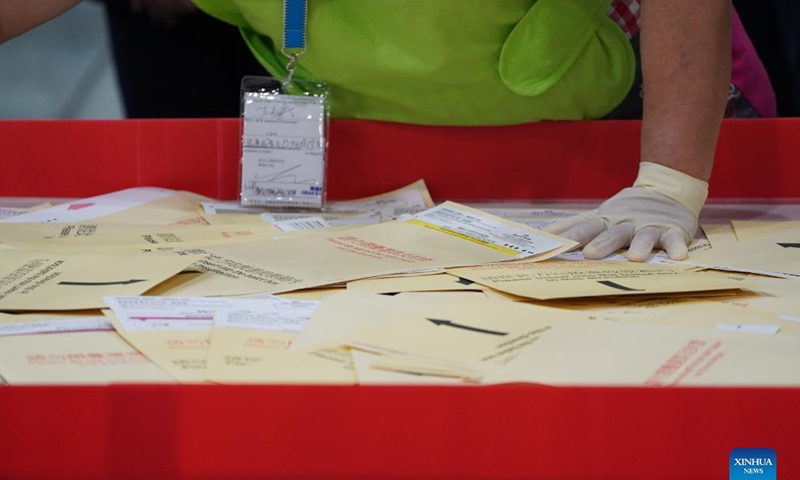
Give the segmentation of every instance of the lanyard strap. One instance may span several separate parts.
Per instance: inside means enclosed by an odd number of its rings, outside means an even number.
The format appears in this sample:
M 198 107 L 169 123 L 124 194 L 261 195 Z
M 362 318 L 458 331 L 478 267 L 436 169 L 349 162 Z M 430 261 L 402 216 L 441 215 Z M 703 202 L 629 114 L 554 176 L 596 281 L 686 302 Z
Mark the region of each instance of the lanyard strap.
M 287 56 L 289 60 L 286 66 L 287 73 L 286 78 L 282 81 L 284 88 L 288 88 L 292 81 L 297 65 L 297 57 L 305 53 L 306 49 L 307 0 L 284 0 L 284 4 L 283 45 L 281 50 L 283 54 Z M 296 50 L 290 54 L 289 50 Z
M 283 45 L 282 50 L 284 54 L 289 55 L 285 52 L 290 49 L 300 49 L 300 53 L 295 54 L 299 55 L 305 51 L 306 47 L 307 0 L 284 0 L 284 20 Z

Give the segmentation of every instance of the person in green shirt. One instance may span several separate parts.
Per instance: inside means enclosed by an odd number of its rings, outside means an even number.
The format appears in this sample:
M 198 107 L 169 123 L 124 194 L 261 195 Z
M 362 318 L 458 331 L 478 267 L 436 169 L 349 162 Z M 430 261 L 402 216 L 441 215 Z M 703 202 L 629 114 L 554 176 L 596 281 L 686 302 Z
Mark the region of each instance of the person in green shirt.
M 332 117 L 391 121 L 430 125 L 509 125 L 535 121 L 600 119 L 614 109 L 631 88 L 636 64 L 628 38 L 606 15 L 612 0 L 310 0 L 308 12 L 308 49 L 299 59 L 296 77 L 323 80 L 332 86 Z M 551 231 L 581 242 L 586 258 L 601 258 L 629 244 L 628 259 L 642 262 L 655 247 L 663 247 L 674 260 L 687 257 L 687 245 L 696 232 L 699 212 L 705 202 L 719 130 L 727 102 L 731 68 L 731 0 L 641 0 L 641 63 L 645 95 L 641 139 L 641 165 L 636 182 L 603 203 L 598 209 L 550 226 Z M 192 0 L 209 14 L 238 26 L 251 51 L 274 76 L 283 78 L 288 57 L 281 52 L 283 0 Z M 25 0 L 0 1 L 0 38 L 23 31 L 33 15 L 47 15 L 76 1 L 29 2 Z M 4 14 L 19 15 L 22 26 L 9 26 Z

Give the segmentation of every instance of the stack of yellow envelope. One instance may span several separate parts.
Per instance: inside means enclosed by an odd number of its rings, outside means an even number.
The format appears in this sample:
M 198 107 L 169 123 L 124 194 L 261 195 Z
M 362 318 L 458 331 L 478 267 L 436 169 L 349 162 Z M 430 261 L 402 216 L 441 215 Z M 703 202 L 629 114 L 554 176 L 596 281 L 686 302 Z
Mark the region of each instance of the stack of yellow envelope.
M 604 384 L 639 385 L 793 385 L 800 381 L 794 367 L 800 347 L 800 225 L 796 222 L 739 222 L 703 225 L 706 235 L 693 241 L 688 262 L 671 262 L 662 252 L 641 263 L 628 263 L 621 253 L 600 261 L 585 261 L 574 242 L 537 229 L 580 210 L 503 206 L 478 209 L 450 202 L 435 205 L 423 180 L 384 194 L 333 204 L 324 212 L 279 212 L 243 207 L 189 193 L 156 188 L 135 188 L 89 198 L 26 208 L 0 206 L 0 384 L 102 384 L 130 382 L 472 385 L 527 381 L 557 385 Z

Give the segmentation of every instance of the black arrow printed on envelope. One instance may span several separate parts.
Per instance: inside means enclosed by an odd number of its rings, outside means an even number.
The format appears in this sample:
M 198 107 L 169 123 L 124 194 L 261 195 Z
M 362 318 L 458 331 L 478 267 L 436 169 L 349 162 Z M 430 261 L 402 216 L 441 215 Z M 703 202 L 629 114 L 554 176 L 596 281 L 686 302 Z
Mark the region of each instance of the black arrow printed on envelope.
M 500 336 L 504 336 L 508 335 L 508 333 L 477 328 L 459 324 L 453 322 L 449 320 L 445 320 L 429 318 L 426 317 L 426 319 L 437 326 L 446 326 L 460 329 L 474 332 L 492 335 Z
M 58 285 L 75 286 L 100 286 L 123 285 L 127 285 L 135 283 L 144 282 L 148 280 L 144 279 L 130 279 L 122 281 L 102 282 L 79 282 L 63 281 L 58 283 Z
M 778 243 L 776 244 L 784 248 L 800 248 L 800 243 Z
M 637 289 L 625 286 L 612 281 L 606 281 L 608 280 L 604 281 L 598 281 L 600 284 L 613 288 L 624 291 L 631 291 L 642 292 L 646 290 L 642 289 Z

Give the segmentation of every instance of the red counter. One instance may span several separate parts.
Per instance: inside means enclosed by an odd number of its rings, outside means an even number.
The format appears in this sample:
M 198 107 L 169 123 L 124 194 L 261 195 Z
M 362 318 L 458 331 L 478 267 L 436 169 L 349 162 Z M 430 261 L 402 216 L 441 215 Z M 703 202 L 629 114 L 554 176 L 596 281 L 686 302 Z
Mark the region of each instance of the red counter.
M 109 387 L 0 387 L 0 479 L 339 479 L 726 479 L 730 449 L 761 446 L 777 450 L 778 479 L 800 479 L 800 389 L 596 388 L 558 388 L 523 385 L 492 387 L 113 386 Z M 340 120 L 331 126 L 330 199 L 353 198 L 386 191 L 425 177 L 435 198 L 465 201 L 604 198 L 632 182 L 638 160 L 638 122 L 557 123 L 491 128 L 438 128 Z M 144 185 L 190 190 L 217 198 L 235 198 L 238 179 L 238 125 L 233 120 L 0 122 L 0 196 L 83 197 Z M 796 203 L 800 194 L 800 120 L 740 120 L 725 122 L 711 189 L 712 198 Z
M 463 201 L 606 198 L 634 181 L 638 161 L 640 121 L 538 123 L 511 127 L 431 127 L 364 121 L 333 121 L 330 136 L 329 197 L 334 200 L 360 197 L 381 193 L 424 177 L 435 198 Z M 188 190 L 219 199 L 236 199 L 238 190 L 239 125 L 237 120 L 204 120 L 44 121 L 0 121 L 0 196 L 75 197 L 91 196 L 134 186 L 152 186 Z M 710 191 L 710 197 L 742 200 L 800 198 L 800 119 L 763 120 L 729 120 L 724 123 Z

